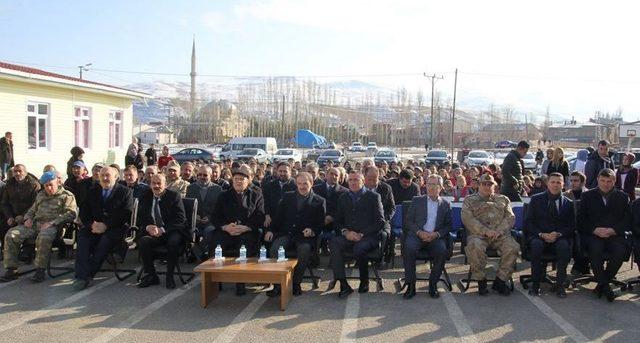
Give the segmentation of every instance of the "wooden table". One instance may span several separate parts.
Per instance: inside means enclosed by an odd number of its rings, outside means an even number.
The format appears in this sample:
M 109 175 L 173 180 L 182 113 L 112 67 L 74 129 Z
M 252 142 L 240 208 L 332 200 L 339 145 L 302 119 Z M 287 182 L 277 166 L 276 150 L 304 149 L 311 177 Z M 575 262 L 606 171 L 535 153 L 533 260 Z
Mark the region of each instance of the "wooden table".
M 258 258 L 248 258 L 246 262 L 240 263 L 235 262 L 235 258 L 231 257 L 221 261 L 215 261 L 210 259 L 197 266 L 193 272 L 201 272 L 201 306 L 206 308 L 210 301 L 218 297 L 219 282 L 252 283 L 269 283 L 281 285 L 281 290 L 280 309 L 284 311 L 292 296 L 292 272 L 297 263 L 297 259 L 292 259 L 282 262 L 276 262 L 276 259 L 270 259 L 264 262 L 258 262 Z

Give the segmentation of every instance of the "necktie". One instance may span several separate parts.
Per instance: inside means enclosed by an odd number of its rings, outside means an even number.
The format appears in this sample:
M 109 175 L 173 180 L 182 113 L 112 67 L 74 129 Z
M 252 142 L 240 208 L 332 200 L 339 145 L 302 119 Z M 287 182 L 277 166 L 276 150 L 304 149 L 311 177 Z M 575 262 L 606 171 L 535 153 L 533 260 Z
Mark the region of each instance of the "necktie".
M 559 214 L 556 202 L 557 199 L 550 199 L 548 205 L 551 216 L 554 218 L 558 217 Z
M 161 213 L 159 205 L 159 198 L 154 198 L 154 207 L 153 205 L 154 217 L 155 225 L 158 227 L 164 227 L 164 223 L 163 222 Z
M 108 197 L 108 190 L 103 189 L 102 192 L 102 197 L 103 203 L 106 202 L 106 201 Z

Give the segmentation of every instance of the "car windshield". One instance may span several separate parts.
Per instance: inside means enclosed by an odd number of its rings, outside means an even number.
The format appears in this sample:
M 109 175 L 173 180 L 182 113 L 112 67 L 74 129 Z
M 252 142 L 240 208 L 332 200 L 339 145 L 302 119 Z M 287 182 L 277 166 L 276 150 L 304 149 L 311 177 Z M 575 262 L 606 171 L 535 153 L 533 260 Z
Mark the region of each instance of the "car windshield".
M 427 157 L 446 157 L 447 155 L 446 151 L 434 150 L 428 152 Z
M 395 155 L 396 154 L 392 151 L 381 151 L 376 154 L 377 157 L 394 157 Z
M 484 152 L 470 152 L 468 156 L 470 158 L 487 158 L 488 156 L 488 154 Z
M 240 152 L 240 155 L 257 155 L 258 151 L 257 149 L 245 149 Z
M 534 159 L 534 158 L 533 154 L 529 153 L 528 153 L 522 158 L 525 159 Z
M 354 146 L 361 146 L 361 143 L 357 142 L 355 142 L 351 144 Z
M 321 155 L 326 156 L 338 156 L 340 155 L 339 151 L 335 150 L 330 150 L 326 151 Z
M 276 155 L 293 155 L 293 151 L 291 150 L 278 150 L 276 153 Z

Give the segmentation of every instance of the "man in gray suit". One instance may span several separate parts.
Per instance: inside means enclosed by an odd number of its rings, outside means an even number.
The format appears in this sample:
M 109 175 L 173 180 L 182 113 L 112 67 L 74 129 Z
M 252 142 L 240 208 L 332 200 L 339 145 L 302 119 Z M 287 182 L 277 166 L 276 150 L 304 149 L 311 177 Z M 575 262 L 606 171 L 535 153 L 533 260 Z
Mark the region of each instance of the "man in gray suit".
M 416 279 L 416 258 L 419 250 L 426 248 L 428 253 L 433 259 L 433 266 L 429 278 L 429 295 L 433 298 L 439 298 L 437 285 L 444 267 L 447 255 L 447 250 L 445 241 L 452 228 L 452 219 L 450 203 L 439 196 L 443 183 L 441 176 L 432 173 L 427 180 L 427 195 L 413 197 L 412 201 L 405 219 L 406 236 L 404 246 L 403 259 L 405 271 L 405 281 L 408 287 L 403 297 L 409 299 L 416 295 L 415 283 Z
M 210 252 L 214 248 L 208 246 L 208 242 L 212 242 L 213 234 L 215 228 L 213 224 L 212 216 L 218 197 L 222 191 L 222 187 L 212 182 L 211 179 L 212 169 L 208 166 L 200 166 L 197 172 L 197 182 L 190 184 L 187 188 L 186 197 L 197 199 L 198 203 L 198 211 L 196 219 L 196 225 L 200 234 L 203 238 L 199 245 L 194 246 L 194 254 L 199 258 L 203 258 L 202 253 L 206 251 Z

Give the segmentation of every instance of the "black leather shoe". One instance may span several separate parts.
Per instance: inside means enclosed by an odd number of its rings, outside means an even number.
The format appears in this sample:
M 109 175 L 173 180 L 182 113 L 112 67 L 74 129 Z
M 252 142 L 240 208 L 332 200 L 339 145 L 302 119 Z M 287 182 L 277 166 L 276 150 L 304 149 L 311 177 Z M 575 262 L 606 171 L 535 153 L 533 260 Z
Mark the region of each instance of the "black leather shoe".
M 280 295 L 281 294 L 281 290 L 280 285 L 276 285 L 278 284 L 274 285 L 273 289 L 266 292 L 266 295 L 269 297 L 275 297 Z
M 246 288 L 244 283 L 237 283 L 236 286 L 236 296 L 242 296 L 246 294 Z
M 45 269 L 41 268 L 38 268 L 30 279 L 32 282 L 36 283 L 40 283 L 44 281 L 45 279 Z
M 416 290 L 415 283 L 413 282 L 411 282 L 407 284 L 407 289 L 403 295 L 404 300 L 405 299 L 409 299 L 413 298 L 416 294 Z
M 358 293 L 368 293 L 369 291 L 369 280 L 361 280 L 358 289 Z
M 159 285 L 160 282 L 158 276 L 155 274 L 149 274 L 145 276 L 144 276 L 137 286 L 139 288 L 146 288 L 153 285 Z
M 173 276 L 171 275 L 172 276 L 167 275 L 165 285 L 167 289 L 174 289 L 176 288 L 176 284 Z
M 533 283 L 529 290 L 528 294 L 531 296 L 538 296 L 540 295 L 539 288 L 540 290 L 540 286 L 539 283 Z
M 294 296 L 298 296 L 302 295 L 302 291 L 301 286 L 300 284 L 296 284 L 294 283 L 292 288 L 293 288 L 292 292 Z
M 497 277 L 496 277 L 492 285 L 492 289 L 499 293 L 499 294 L 504 295 L 506 296 L 510 294 L 510 289 L 509 289 L 504 281 Z
M 593 291 L 599 299 L 600 298 L 603 296 L 605 286 L 598 284 Z
M 18 273 L 16 268 L 8 268 L 5 272 L 5 274 L 1 277 L 0 278 L 0 282 L 4 283 L 5 282 L 9 282 L 18 279 L 19 277 Z
M 439 291 L 438 291 L 436 287 L 433 287 L 429 286 L 429 296 L 434 299 L 436 299 L 440 297 Z
M 487 279 L 478 281 L 478 293 L 480 296 L 484 296 L 488 295 L 489 292 L 487 286 Z
M 616 296 L 615 292 L 609 287 L 607 286 L 603 291 L 603 293 L 608 301 L 611 302 L 612 302 L 615 300 Z
M 341 281 L 340 287 L 339 298 L 344 298 L 348 297 L 352 292 L 353 294 L 353 290 L 349 284 L 345 281 Z
M 556 293 L 559 298 L 563 298 L 563 299 L 567 297 L 567 295 L 564 287 L 560 287 L 559 289 L 558 287 L 557 293 Z

